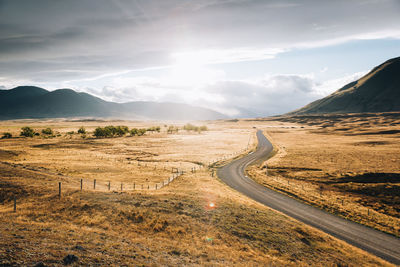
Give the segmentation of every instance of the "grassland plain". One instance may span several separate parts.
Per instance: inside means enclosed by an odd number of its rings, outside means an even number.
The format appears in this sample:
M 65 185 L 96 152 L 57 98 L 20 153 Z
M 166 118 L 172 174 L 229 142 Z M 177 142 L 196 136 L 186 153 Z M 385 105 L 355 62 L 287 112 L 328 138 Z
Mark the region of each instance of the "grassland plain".
M 176 134 L 167 134 L 164 125 L 161 132 L 139 137 L 121 137 L 109 139 L 96 139 L 89 136 L 96 126 L 115 125 L 126 125 L 130 127 L 149 127 L 156 123 L 95 121 L 5 121 L 0 123 L 0 132 L 9 132 L 16 136 L 22 126 L 30 126 L 38 130 L 50 127 L 57 133 L 55 138 L 42 137 L 2 139 L 0 150 L 0 265 L 34 265 L 41 262 L 47 265 L 62 265 L 64 256 L 74 254 L 80 259 L 74 265 L 114 265 L 177 266 L 182 265 L 235 266 L 307 266 L 391 266 L 384 261 L 310 227 L 302 224 L 251 200 L 232 190 L 213 177 L 211 169 L 204 167 L 211 162 L 229 160 L 255 147 L 254 127 L 266 127 L 271 122 L 231 122 L 227 121 L 207 122 L 209 130 L 200 134 L 182 131 Z M 170 168 L 179 168 L 186 173 L 161 190 L 133 190 L 133 184 L 154 184 L 171 175 Z M 85 138 L 67 133 L 77 130 L 84 123 L 88 132 Z M 62 197 L 58 198 L 58 184 L 61 180 L 63 186 Z M 13 212 L 13 196 L 17 196 L 17 212 Z M 85 181 L 84 190 L 80 191 L 79 182 L 82 177 Z M 92 185 L 93 179 L 99 181 L 95 191 Z M 106 185 L 109 180 L 113 186 L 109 192 Z M 122 193 L 119 186 L 122 182 L 124 186 Z M 281 127 L 280 122 L 275 125 Z
M 274 142 L 276 155 L 260 168 L 256 165 L 249 169 L 249 174 L 259 183 L 349 219 L 389 233 L 399 237 L 400 224 L 400 113 L 384 113 L 382 114 L 366 114 L 314 116 L 300 116 L 279 118 L 275 123 L 282 127 L 274 128 L 270 127 L 265 129 L 270 138 Z

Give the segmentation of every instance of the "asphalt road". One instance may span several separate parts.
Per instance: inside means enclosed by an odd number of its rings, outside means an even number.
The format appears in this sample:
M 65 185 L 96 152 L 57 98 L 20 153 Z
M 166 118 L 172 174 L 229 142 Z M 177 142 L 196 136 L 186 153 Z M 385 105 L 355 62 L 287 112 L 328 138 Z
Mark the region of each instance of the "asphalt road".
M 259 129 L 257 132 L 258 146 L 256 151 L 248 155 L 218 169 L 217 173 L 219 178 L 232 188 L 257 201 L 271 208 L 281 212 L 306 224 L 310 225 L 327 233 L 386 260 L 400 266 L 400 239 L 395 237 L 362 225 L 349 221 L 308 205 L 282 194 L 267 188 L 257 183 L 245 175 L 245 171 L 246 167 L 255 161 L 265 158 L 271 153 L 273 149 L 272 145 L 262 133 Z

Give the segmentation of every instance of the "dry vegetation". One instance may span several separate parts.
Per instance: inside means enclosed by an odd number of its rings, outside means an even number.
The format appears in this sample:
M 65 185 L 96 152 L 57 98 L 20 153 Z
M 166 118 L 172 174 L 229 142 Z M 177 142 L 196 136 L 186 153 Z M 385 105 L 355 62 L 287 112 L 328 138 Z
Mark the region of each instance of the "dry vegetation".
M 400 228 L 400 114 L 396 113 L 381 114 L 309 116 L 285 117 L 276 119 L 271 124 L 278 127 L 264 128 L 274 143 L 278 155 L 269 160 L 267 164 L 268 177 L 265 168 L 252 167 L 250 173 L 258 182 L 294 197 L 349 219 L 398 236 Z
M 37 137 L 4 139 L 0 140 L 0 265 L 17 265 L 32 266 L 38 263 L 51 266 L 63 264 L 63 258 L 70 253 L 80 258 L 75 264 L 86 265 L 115 265 L 175 266 L 190 265 L 226 266 L 278 266 L 282 265 L 347 266 L 372 266 L 389 264 L 356 248 L 271 210 L 235 192 L 211 176 L 211 171 L 205 166 L 212 162 L 234 157 L 253 147 L 255 143 L 253 124 L 260 127 L 271 122 L 207 122 L 208 131 L 200 133 L 183 131 L 167 135 L 167 127 L 163 126 L 160 133 L 154 133 L 143 136 L 98 139 L 67 134 L 84 124 L 87 131 L 92 132 L 97 127 L 111 124 L 110 122 L 38 121 L 1 122 L 0 132 L 9 132 L 17 136 L 20 128 L 27 125 L 39 130 L 51 127 L 59 136 L 52 138 Z M 133 184 L 154 184 L 169 176 L 173 167 L 185 170 L 185 174 L 160 190 L 133 190 Z M 155 124 L 134 122 L 112 123 L 133 127 L 151 127 Z M 58 199 L 58 185 L 60 181 L 64 184 L 62 198 Z M 18 199 L 17 212 L 13 212 L 13 196 Z M 85 181 L 83 193 L 79 189 L 79 181 L 82 177 Z M 105 185 L 108 181 L 114 186 L 109 193 Z M 91 187 L 94 178 L 99 182 L 95 190 Z M 124 192 L 119 189 L 120 183 L 124 183 Z M 195 167 L 196 173 L 190 172 Z

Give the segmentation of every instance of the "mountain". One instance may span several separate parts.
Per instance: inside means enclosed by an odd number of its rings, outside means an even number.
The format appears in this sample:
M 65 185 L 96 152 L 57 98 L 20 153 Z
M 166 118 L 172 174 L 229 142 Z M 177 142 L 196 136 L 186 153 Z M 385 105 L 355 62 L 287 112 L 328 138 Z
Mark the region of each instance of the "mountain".
M 328 96 L 319 100 L 313 102 L 304 107 L 289 113 L 288 115 L 311 114 L 338 113 L 354 113 L 377 112 L 383 112 L 400 111 L 400 56 L 389 60 L 378 66 L 358 80 L 350 83 Z
M 140 102 L 117 103 L 105 101 L 99 98 L 86 93 L 80 93 L 70 89 L 60 89 L 53 91 L 49 91 L 42 88 L 31 86 L 22 86 L 7 90 L 0 90 L 0 119 L 44 118 L 73 117 L 102 117 L 132 119 L 178 120 L 197 120 L 220 119 L 226 117 L 222 114 L 209 109 L 176 103 Z

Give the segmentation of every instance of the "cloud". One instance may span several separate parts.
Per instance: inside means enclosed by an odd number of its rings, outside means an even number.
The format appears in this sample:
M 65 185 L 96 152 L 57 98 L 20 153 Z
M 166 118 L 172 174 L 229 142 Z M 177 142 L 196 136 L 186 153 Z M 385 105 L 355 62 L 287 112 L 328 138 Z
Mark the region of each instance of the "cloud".
M 321 83 L 315 83 L 314 87 L 314 91 L 316 95 L 323 97 L 327 95 L 332 93 L 345 85 L 356 80 L 357 80 L 366 74 L 367 74 L 368 71 L 360 71 L 362 72 L 357 72 L 352 74 L 346 75 L 342 77 L 336 79 L 332 79 Z
M 172 55 L 186 52 L 202 52 L 209 63 L 232 62 L 273 58 L 277 53 L 298 47 L 310 47 L 321 46 L 355 39 L 372 38 L 400 37 L 399 20 L 400 3 L 396 0 L 376 1 L 323 1 L 315 0 L 293 1 L 286 0 L 280 1 L 241 0 L 219 1 L 212 0 L 198 1 L 171 0 L 155 1 L 110 1 L 106 0 L 86 1 L 71 0 L 67 2 L 43 0 L 31 1 L 19 1 L 5 0 L 0 7 L 0 28 L 2 32 L 0 39 L 0 69 L 5 76 L 17 78 L 22 76 L 33 79 L 45 75 L 47 71 L 51 70 L 59 74 L 57 79 L 62 80 L 65 73 L 65 79 L 85 77 L 129 69 L 150 68 L 174 64 L 174 59 Z M 69 72 L 73 68 L 75 72 Z
M 223 113 L 233 116 L 242 117 L 259 117 L 283 114 L 299 108 L 315 100 L 322 98 L 344 86 L 348 83 L 358 79 L 367 73 L 365 72 L 358 72 L 338 79 L 334 79 L 323 82 L 317 82 L 313 75 L 289 75 L 285 74 L 268 76 L 261 80 L 255 82 L 241 81 L 221 81 L 207 87 L 205 90 L 213 94 L 218 101 L 214 101 L 211 99 L 206 100 L 204 99 L 197 102 L 201 106 L 212 107 Z
M 274 75 L 253 83 L 244 81 L 222 81 L 209 86 L 206 90 L 220 96 L 223 100 L 218 107 L 219 111 L 226 113 L 232 116 L 244 117 L 265 116 L 280 114 L 284 113 L 302 106 L 317 98 L 313 90 L 314 83 L 311 77 L 299 75 Z M 210 103 L 202 102 L 203 105 L 216 106 Z
M 76 0 L 64 1 L 42 0 L 2 0 L 0 4 L 0 84 L 9 88 L 17 85 L 32 84 L 51 89 L 66 87 L 91 93 L 111 101 L 123 102 L 137 100 L 171 101 L 191 103 L 218 109 L 227 113 L 240 116 L 253 114 L 263 116 L 288 112 L 339 88 L 361 74 L 344 75 L 328 62 L 324 62 L 316 70 L 303 70 L 309 72 L 314 71 L 315 75 L 298 74 L 307 62 L 285 59 L 285 52 L 326 46 L 355 40 L 393 38 L 400 38 L 400 2 L 396 0 L 342 0 L 332 1 L 310 0 L 208 0 L 198 1 L 176 0 L 143 0 L 133 1 L 111 0 Z M 262 64 L 257 65 L 257 61 L 268 61 L 272 64 L 298 66 L 294 75 L 276 71 L 262 77 L 253 73 L 264 73 Z M 329 80 L 319 81 L 321 75 Z M 318 61 L 310 57 L 309 61 Z M 336 71 L 333 78 L 331 72 Z

